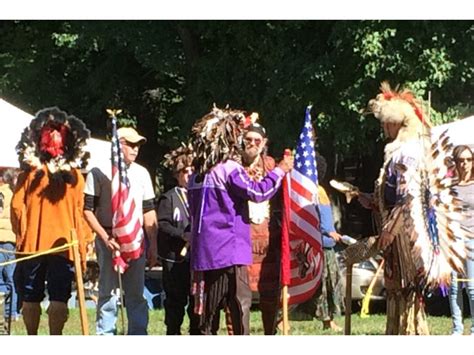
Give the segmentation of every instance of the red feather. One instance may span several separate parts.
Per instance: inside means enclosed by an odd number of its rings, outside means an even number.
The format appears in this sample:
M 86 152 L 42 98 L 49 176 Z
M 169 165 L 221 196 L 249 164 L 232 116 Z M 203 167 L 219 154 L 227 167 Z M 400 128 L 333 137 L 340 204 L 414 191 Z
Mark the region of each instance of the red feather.
M 58 128 L 60 129 L 51 126 L 47 126 L 42 128 L 41 132 L 40 147 L 40 151 L 48 153 L 54 158 L 60 155 L 64 154 L 64 144 L 68 130 L 66 126 L 62 125 Z
M 429 126 L 428 122 L 423 118 L 423 112 L 419 106 L 412 92 L 407 90 L 403 90 L 402 92 L 396 91 L 392 91 L 388 83 L 387 82 L 383 82 L 380 89 L 385 100 L 398 99 L 403 100 L 409 103 L 413 108 L 415 113 L 421 122 L 426 125 Z

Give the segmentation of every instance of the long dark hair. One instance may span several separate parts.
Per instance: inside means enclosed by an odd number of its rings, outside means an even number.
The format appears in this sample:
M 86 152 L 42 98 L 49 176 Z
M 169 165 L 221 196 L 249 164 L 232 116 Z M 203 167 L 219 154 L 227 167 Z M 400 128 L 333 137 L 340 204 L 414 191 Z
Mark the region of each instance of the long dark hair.
M 18 169 L 9 168 L 4 171 L 2 175 L 4 182 L 8 184 L 13 191 L 14 191 L 17 179 L 19 173 Z
M 471 154 L 471 158 L 474 155 L 470 147 L 466 145 L 457 145 L 453 150 L 453 154 L 452 154 L 454 162 L 457 162 L 463 152 L 467 150 Z M 471 170 L 471 180 L 474 180 L 474 165 L 473 163 Z M 459 178 L 459 176 L 458 165 L 456 165 L 456 172 Z

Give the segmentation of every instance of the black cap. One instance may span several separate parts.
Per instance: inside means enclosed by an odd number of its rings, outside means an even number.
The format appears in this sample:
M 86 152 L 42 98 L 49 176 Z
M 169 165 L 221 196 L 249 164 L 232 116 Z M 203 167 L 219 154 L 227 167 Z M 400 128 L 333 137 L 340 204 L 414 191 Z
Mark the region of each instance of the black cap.
M 264 138 L 266 138 L 266 131 L 264 127 L 257 123 L 252 123 L 254 124 L 249 125 L 246 130 L 248 132 L 254 132 L 258 133 Z

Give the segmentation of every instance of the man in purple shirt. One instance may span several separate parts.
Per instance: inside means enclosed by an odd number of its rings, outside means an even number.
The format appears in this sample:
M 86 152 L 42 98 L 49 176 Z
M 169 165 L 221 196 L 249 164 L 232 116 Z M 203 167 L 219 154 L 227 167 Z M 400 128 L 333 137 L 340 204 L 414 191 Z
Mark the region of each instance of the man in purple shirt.
M 201 317 L 201 329 L 204 334 L 216 333 L 215 319 L 223 307 L 227 307 L 230 313 L 234 335 L 249 334 L 249 317 L 251 301 L 251 292 L 248 281 L 247 266 L 252 264 L 252 254 L 248 208 L 248 201 L 260 202 L 270 199 L 277 191 L 285 174 L 293 168 L 293 158 L 287 155 L 275 169 L 270 171 L 259 183 L 250 179 L 239 161 L 242 133 L 239 123 L 245 112 L 228 109 L 222 110 L 215 108 L 193 126 L 193 147 L 197 157 L 194 161 L 195 174 L 190 179 L 188 190 L 192 222 L 191 267 L 193 271 L 193 292 L 197 300 L 195 310 Z

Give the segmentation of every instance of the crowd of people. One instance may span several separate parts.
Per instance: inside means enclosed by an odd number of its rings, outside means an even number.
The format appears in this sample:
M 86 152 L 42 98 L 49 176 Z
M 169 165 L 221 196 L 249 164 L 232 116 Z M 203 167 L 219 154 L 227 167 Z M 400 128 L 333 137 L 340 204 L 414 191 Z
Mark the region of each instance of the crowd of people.
M 148 327 L 148 306 L 144 296 L 145 266 L 163 265 L 166 335 L 181 335 L 185 313 L 189 319 L 189 335 L 218 334 L 221 311 L 225 314 L 228 335 L 250 335 L 250 310 L 253 292 L 258 292 L 264 333 L 271 336 L 277 333 L 281 307 L 280 268 L 281 206 L 279 192 L 283 178 L 294 168 L 293 156 L 286 154 L 276 160 L 267 153 L 268 136 L 265 128 L 257 122 L 258 115 L 232 109 L 214 109 L 194 123 L 189 141 L 165 156 L 165 165 L 173 174 L 176 185 L 156 198 L 149 172 L 135 161 L 147 139 L 131 127 L 117 129 L 117 137 L 128 178 L 130 200 L 138 222 L 133 228 L 142 232 L 127 244 L 116 238 L 112 208 L 112 169 L 92 168 L 84 179 L 79 163 L 87 159 L 83 147 L 90 133 L 81 120 L 56 108 L 41 109 L 23 134 L 18 147 L 21 169 L 17 183 L 5 171 L 0 177 L 0 263 L 14 258 L 14 252 L 29 254 L 39 253 L 72 243 L 71 230 L 76 231 L 83 261 L 87 244 L 94 243 L 100 272 L 96 319 L 96 334 L 117 335 L 117 319 L 120 296 L 123 296 L 128 322 L 127 335 L 146 335 Z M 380 228 L 377 245 L 385 260 L 385 286 L 387 290 L 387 334 L 430 334 L 424 307 L 423 293 L 427 288 L 448 286 L 453 320 L 453 334 L 463 334 L 461 280 L 465 280 L 469 297 L 474 330 L 474 273 L 472 236 L 474 200 L 473 154 L 469 146 L 457 146 L 452 153 L 454 164 L 438 182 L 450 191 L 452 210 L 462 209 L 463 218 L 450 248 L 457 251 L 449 263 L 440 260 L 439 274 L 433 275 L 423 252 L 431 248 L 416 218 L 422 205 L 419 183 L 429 170 L 425 157 L 430 155 L 429 120 L 411 93 L 394 91 L 383 85 L 381 94 L 369 102 L 369 109 L 381 123 L 384 132 L 389 141 L 385 148 L 385 160 L 373 194 L 358 194 L 360 205 L 373 210 Z M 12 308 L 5 307 L 5 317 L 16 319 L 22 316 L 28 335 L 37 334 L 46 288 L 49 299 L 48 320 L 50 334 L 61 334 L 68 317 L 67 301 L 71 297 L 74 268 L 70 248 L 41 256 L 10 266 L 0 266 L 0 288 L 6 283 L 12 291 Z M 342 238 L 334 227 L 330 198 L 321 185 L 317 195 L 323 251 L 323 275 L 320 287 L 309 303 L 313 305 L 313 316 L 322 322 L 324 330 L 343 331 L 334 321 L 342 308 L 341 275 L 333 248 Z M 129 252 L 133 242 L 139 245 L 137 255 L 127 260 L 123 272 L 118 278 L 115 255 Z M 327 163 L 319 153 L 316 158 L 319 178 L 323 180 Z M 441 230 L 437 235 L 444 241 Z M 455 228 L 443 225 L 449 231 Z

